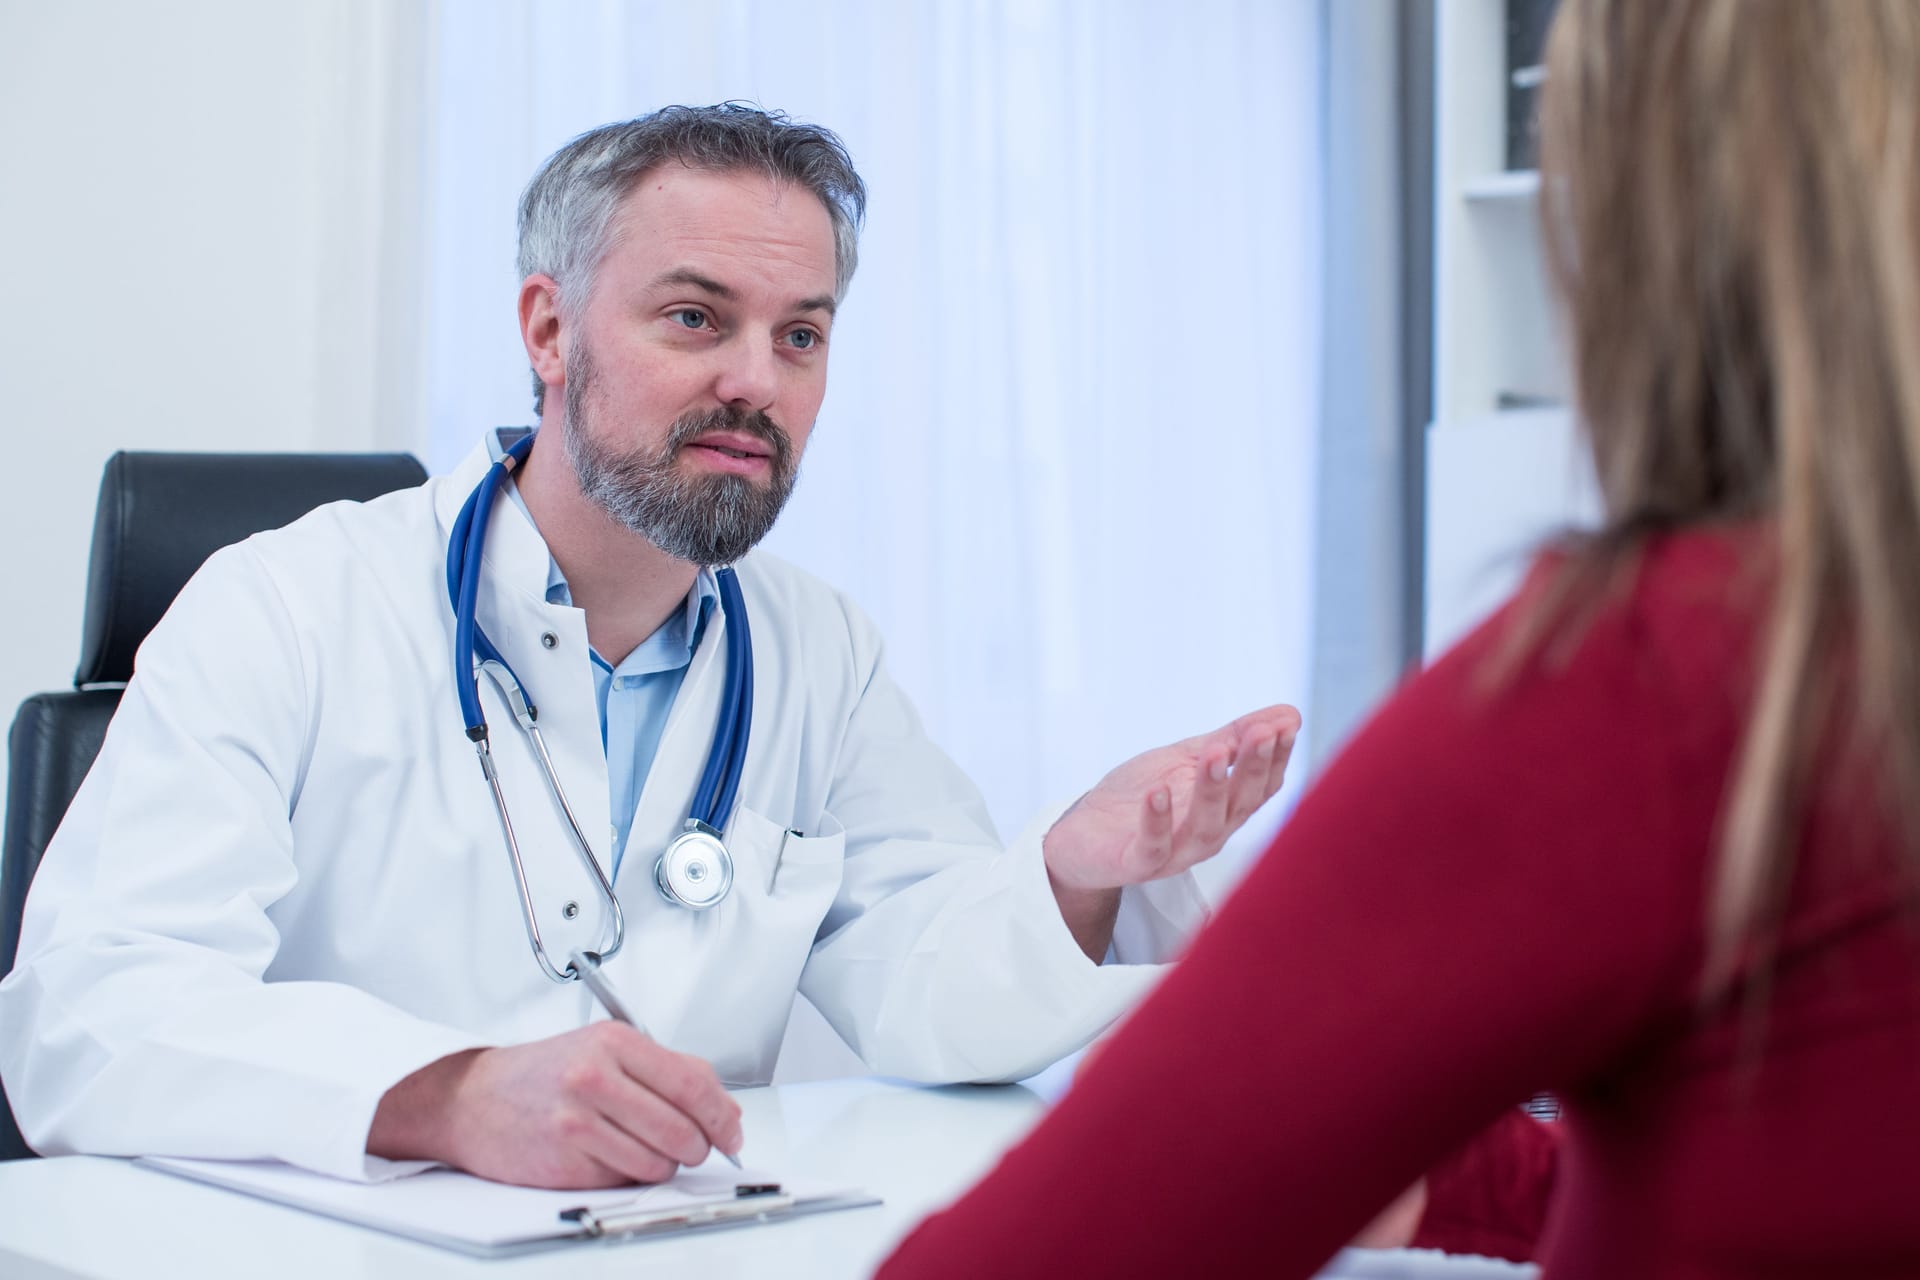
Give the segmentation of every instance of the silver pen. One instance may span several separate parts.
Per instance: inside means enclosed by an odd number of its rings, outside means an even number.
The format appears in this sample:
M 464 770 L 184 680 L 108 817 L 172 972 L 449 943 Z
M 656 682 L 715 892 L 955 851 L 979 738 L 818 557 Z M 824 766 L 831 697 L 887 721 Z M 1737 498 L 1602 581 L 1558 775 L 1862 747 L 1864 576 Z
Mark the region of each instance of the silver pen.
M 612 1018 L 633 1028 L 641 1034 L 651 1036 L 644 1025 L 629 1011 L 610 982 L 605 976 L 596 958 L 580 950 L 570 952 L 570 966 Z M 715 1148 L 736 1170 L 742 1167 L 738 1157 Z

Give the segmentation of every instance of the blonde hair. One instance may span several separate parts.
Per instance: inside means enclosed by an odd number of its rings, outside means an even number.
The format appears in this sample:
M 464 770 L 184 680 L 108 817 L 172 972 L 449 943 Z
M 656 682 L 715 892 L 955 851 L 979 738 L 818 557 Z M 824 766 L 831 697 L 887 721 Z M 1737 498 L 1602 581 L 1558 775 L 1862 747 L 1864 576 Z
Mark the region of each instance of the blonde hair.
M 1793 872 L 1815 748 L 1826 731 L 1844 727 L 1861 763 L 1880 769 L 1889 814 L 1910 838 L 1920 825 L 1920 267 L 1916 148 L 1920 146 L 1920 5 L 1911 0 L 1565 0 L 1550 36 L 1542 114 L 1543 224 L 1552 274 L 1569 324 L 1577 398 L 1608 512 L 1604 531 L 1575 555 L 1566 574 L 1589 583 L 1629 563 L 1648 533 L 1673 526 L 1764 514 L 1779 546 L 1753 701 L 1722 818 L 1709 929 L 1708 994 L 1730 978 L 1750 945 L 1768 957 Z

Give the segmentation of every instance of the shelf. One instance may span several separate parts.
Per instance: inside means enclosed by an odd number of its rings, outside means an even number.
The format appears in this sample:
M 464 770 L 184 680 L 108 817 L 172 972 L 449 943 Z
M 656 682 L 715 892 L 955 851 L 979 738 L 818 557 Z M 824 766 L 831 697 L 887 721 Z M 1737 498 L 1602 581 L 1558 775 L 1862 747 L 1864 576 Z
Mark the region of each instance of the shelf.
M 1503 172 L 1475 177 L 1462 184 L 1461 192 L 1465 199 L 1473 203 L 1530 201 L 1537 196 L 1540 180 L 1536 170 L 1520 170 Z

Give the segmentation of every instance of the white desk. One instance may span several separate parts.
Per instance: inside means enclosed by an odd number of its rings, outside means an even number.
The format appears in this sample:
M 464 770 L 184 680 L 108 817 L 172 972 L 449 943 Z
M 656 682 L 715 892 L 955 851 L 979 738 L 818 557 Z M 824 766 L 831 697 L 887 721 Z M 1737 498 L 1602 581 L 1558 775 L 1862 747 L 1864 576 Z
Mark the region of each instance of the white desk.
M 845 1080 L 739 1091 L 752 1162 L 792 1178 L 860 1186 L 885 1198 L 884 1205 L 682 1238 L 586 1244 L 517 1259 L 477 1260 L 113 1160 L 82 1157 L 0 1163 L 0 1275 L 15 1280 L 128 1280 L 157 1276 L 250 1280 L 269 1274 L 289 1280 L 420 1280 L 621 1277 L 625 1280 L 698 1275 L 705 1280 L 766 1280 L 770 1277 L 834 1279 L 865 1276 L 915 1222 L 965 1188 L 1038 1118 L 1045 1106 L 1039 1093 L 1021 1086 L 923 1089 L 865 1080 Z M 1379 1280 L 1512 1280 L 1532 1270 L 1429 1254 L 1352 1252 L 1326 1275 Z

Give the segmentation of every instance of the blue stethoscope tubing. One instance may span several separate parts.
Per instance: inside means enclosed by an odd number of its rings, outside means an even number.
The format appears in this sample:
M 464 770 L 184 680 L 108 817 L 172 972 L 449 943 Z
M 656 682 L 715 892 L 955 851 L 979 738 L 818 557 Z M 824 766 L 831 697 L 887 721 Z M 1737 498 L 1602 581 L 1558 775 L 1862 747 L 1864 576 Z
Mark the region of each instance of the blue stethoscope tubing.
M 727 669 L 720 723 L 694 797 L 691 820 L 716 831 L 723 829 L 725 817 L 730 814 L 739 788 L 751 726 L 754 690 L 750 632 L 743 598 L 734 570 L 724 567 L 716 575 L 727 640 Z
M 575 849 L 591 872 L 608 911 L 609 937 L 598 951 L 587 953 L 596 961 L 616 954 L 624 940 L 624 916 L 613 888 L 566 799 L 537 723 L 539 710 L 506 659 L 478 624 L 476 614 L 485 532 L 492 505 L 507 477 L 528 457 L 534 438 L 531 432 L 512 446 L 491 466 L 460 509 L 450 533 L 446 568 L 449 597 L 453 608 L 455 683 L 467 736 L 472 741 L 491 792 L 513 870 L 529 944 L 545 975 L 559 983 L 578 978 L 574 964 L 556 965 L 543 945 L 524 865 L 491 752 L 488 727 L 478 694 L 478 677 L 483 673 L 493 680 L 534 749 L 550 792 L 565 818 Z M 751 732 L 753 685 L 750 633 L 742 594 L 734 570 L 724 567 L 716 575 L 728 649 L 720 720 L 685 827 L 655 864 L 655 882 L 668 900 L 698 910 L 718 904 L 731 889 L 733 866 L 719 835 L 737 795 Z

